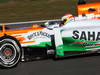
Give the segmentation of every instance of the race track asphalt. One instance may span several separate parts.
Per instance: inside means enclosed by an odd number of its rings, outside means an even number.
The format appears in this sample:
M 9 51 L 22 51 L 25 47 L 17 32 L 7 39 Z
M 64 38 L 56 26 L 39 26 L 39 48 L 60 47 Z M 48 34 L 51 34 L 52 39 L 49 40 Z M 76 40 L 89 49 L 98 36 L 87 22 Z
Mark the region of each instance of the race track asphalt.
M 90 56 L 80 57 L 76 57 L 68 58 L 61 60 L 63 59 L 57 60 L 56 61 L 51 59 L 43 60 L 28 62 L 23 62 L 19 63 L 19 64 L 16 68 L 6 69 L 0 69 L 0 75 L 100 75 L 100 55 L 91 55 L 93 56 L 88 55 Z

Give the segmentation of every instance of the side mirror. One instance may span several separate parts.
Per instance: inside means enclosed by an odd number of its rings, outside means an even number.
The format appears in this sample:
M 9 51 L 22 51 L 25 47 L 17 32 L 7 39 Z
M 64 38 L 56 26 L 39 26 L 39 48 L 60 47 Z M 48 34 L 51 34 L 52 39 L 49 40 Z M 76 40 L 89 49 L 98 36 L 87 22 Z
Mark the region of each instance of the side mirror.
M 89 8 L 88 11 L 89 12 L 95 12 L 97 10 L 93 8 Z

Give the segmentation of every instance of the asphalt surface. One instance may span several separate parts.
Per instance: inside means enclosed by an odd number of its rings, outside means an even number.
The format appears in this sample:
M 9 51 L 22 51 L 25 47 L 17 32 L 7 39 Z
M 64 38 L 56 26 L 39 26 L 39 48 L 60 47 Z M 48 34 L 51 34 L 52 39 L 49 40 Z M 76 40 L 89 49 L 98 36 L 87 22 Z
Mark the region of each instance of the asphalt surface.
M 9 69 L 0 69 L 0 75 L 100 75 L 100 55 L 93 55 L 93 56 L 77 57 L 73 58 L 75 57 L 64 59 L 56 60 L 56 61 L 51 59 L 43 60 L 28 62 L 23 62 L 19 63 L 19 65 L 17 67 Z

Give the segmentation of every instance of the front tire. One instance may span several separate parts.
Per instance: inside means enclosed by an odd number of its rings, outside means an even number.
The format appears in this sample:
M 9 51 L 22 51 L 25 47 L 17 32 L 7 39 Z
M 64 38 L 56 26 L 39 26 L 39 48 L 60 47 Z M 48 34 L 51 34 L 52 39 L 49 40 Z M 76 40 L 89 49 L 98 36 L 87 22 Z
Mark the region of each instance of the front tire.
M 17 42 L 18 41 L 16 41 L 13 39 L 7 38 L 5 38 L 1 40 L 0 43 L 0 65 L 6 68 L 8 68 L 13 67 L 17 65 L 20 59 L 21 55 L 21 49 Z

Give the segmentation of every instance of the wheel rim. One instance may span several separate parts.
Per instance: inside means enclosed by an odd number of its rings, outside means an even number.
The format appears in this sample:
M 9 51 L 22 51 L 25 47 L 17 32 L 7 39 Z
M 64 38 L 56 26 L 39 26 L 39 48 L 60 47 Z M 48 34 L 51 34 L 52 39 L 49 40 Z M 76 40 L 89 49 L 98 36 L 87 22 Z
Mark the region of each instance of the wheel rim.
M 2 44 L 1 51 L 1 58 L 3 63 L 6 64 L 12 64 L 16 56 L 16 51 L 15 47 L 11 44 L 4 44 L 3 46 Z

